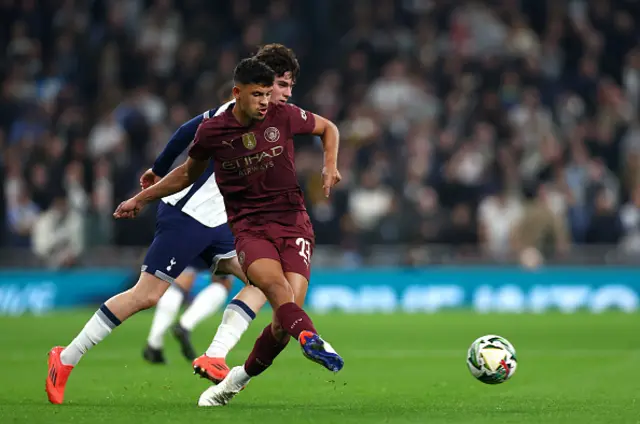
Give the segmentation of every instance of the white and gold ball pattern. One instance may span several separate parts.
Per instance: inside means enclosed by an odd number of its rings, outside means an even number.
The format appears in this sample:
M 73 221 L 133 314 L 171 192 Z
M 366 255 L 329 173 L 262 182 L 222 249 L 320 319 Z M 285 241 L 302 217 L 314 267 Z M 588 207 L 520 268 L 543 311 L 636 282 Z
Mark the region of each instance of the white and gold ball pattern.
M 467 365 L 472 375 L 478 380 L 487 384 L 499 384 L 511 379 L 517 368 L 517 359 L 515 349 L 511 343 L 503 337 L 496 335 L 486 335 L 475 340 L 471 345 L 468 351 L 467 358 Z

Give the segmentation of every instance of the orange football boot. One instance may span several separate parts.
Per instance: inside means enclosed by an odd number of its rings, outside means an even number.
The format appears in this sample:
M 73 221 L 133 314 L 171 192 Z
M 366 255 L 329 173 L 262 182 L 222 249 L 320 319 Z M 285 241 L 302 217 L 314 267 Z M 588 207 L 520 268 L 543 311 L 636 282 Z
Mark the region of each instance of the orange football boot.
M 229 367 L 228 367 L 224 358 L 219 358 L 209 357 L 205 355 L 202 355 L 193 361 L 193 365 L 194 373 L 213 382 L 213 383 L 218 384 L 224 379 L 230 371 Z
M 62 404 L 64 399 L 64 394 L 67 381 L 70 374 L 74 367 L 70 365 L 65 365 L 61 362 L 60 355 L 64 348 L 59 346 L 52 348 L 48 355 L 48 374 L 46 380 L 46 391 L 50 402 L 54 404 Z

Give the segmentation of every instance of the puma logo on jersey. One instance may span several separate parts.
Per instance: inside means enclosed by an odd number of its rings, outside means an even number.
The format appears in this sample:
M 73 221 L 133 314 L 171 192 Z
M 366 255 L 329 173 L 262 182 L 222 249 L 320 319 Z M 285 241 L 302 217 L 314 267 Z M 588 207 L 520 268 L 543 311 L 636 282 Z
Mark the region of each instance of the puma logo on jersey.
M 223 145 L 231 147 L 233 150 L 234 148 L 233 144 L 233 140 L 229 141 L 223 141 L 221 142 Z

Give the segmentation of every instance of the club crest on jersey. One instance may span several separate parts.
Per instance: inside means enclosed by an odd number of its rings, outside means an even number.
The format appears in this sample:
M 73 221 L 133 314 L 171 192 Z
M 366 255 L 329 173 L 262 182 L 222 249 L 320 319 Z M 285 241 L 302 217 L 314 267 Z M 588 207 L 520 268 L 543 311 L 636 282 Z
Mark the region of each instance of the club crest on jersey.
M 255 149 L 257 145 L 257 141 L 255 135 L 252 133 L 246 133 L 242 135 L 242 140 L 244 147 L 250 150 Z
M 264 133 L 264 137 L 267 141 L 272 143 L 278 141 L 280 137 L 280 133 L 278 129 L 275 127 L 270 127 L 266 129 Z

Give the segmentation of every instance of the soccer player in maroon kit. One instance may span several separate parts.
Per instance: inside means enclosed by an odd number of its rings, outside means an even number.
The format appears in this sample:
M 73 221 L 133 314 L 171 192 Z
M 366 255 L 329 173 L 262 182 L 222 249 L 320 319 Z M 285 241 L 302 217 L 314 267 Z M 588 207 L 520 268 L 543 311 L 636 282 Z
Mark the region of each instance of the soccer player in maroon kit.
M 198 130 L 187 161 L 156 184 L 121 204 L 113 215 L 117 218 L 134 218 L 147 203 L 185 189 L 204 172 L 210 160 L 214 162 L 216 181 L 224 198 L 229 221 L 236 240 L 236 249 L 241 264 L 251 283 L 263 291 L 274 311 L 273 320 L 262 332 L 243 367 L 234 367 L 222 383 L 206 390 L 198 403 L 203 406 L 224 405 L 248 383 L 250 379 L 264 371 L 285 347 L 291 335 L 297 339 L 305 356 L 335 372 L 343 368 L 343 359 L 317 333 L 310 318 L 302 308 L 309 283 L 311 257 L 314 244 L 314 232 L 304 204 L 302 191 L 298 184 L 294 162 L 293 135 L 312 134 L 322 137 L 324 151 L 323 184 L 326 197 L 341 178 L 336 166 L 340 132 L 332 122 L 290 104 L 269 104 L 275 74 L 268 66 L 253 58 L 241 60 L 235 70 L 233 94 L 237 102 L 217 116 L 203 122 Z

